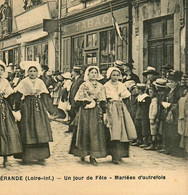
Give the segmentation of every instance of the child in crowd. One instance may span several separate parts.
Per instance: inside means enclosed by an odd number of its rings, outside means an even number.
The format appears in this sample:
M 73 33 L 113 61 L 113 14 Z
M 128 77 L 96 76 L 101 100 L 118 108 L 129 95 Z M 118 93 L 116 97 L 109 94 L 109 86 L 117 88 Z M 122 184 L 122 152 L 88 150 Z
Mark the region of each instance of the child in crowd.
M 142 83 L 138 83 L 137 86 L 137 92 L 139 95 L 137 96 L 136 103 L 137 108 L 136 111 L 135 124 L 138 138 L 137 143 L 137 144 L 140 147 L 144 148 L 149 146 L 150 138 L 150 131 L 149 118 L 149 114 L 150 98 L 146 92 L 145 94 L 145 91 L 146 85 Z
M 150 98 L 151 98 L 151 102 L 149 108 L 149 115 L 150 125 L 151 137 L 152 137 L 150 146 L 144 149 L 149 150 L 155 150 L 157 142 L 158 128 L 158 105 L 157 92 L 155 87 L 150 87 L 148 90 Z

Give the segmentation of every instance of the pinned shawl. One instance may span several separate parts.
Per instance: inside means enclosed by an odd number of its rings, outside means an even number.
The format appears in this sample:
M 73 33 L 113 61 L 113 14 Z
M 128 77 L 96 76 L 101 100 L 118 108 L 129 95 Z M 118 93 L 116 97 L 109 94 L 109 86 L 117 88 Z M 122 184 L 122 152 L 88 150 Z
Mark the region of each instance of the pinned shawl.
M 24 95 L 24 96 L 31 95 L 39 95 L 43 93 L 49 94 L 47 93 L 49 93 L 44 83 L 41 79 L 37 78 L 36 79 L 34 86 L 33 84 L 29 78 L 30 77 L 27 77 L 21 81 L 17 86 L 16 88 L 15 86 L 15 91 L 17 91 Z
M 97 100 L 98 102 L 102 101 L 106 101 L 105 89 L 103 85 L 98 82 L 97 82 L 95 87 L 89 80 L 85 82 L 80 86 L 80 87 L 74 99 L 76 101 L 87 101 L 92 102 L 90 101 Z
M 0 83 L 0 94 L 2 94 L 2 96 L 6 98 L 10 95 L 14 93 L 14 91 L 10 85 L 10 84 L 7 79 L 2 79 Z

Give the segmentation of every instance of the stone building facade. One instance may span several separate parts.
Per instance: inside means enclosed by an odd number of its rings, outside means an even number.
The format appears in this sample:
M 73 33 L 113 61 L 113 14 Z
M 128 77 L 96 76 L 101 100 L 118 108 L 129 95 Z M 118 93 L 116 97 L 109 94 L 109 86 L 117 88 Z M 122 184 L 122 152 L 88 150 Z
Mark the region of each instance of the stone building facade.
M 133 59 L 136 73 L 142 78 L 142 73 L 148 65 L 154 66 L 159 72 L 162 65 L 169 64 L 173 66 L 175 70 L 180 70 L 187 74 L 188 70 L 186 61 L 186 0 L 112 0 L 62 0 L 61 18 L 60 20 L 62 27 L 62 38 L 61 36 L 62 50 L 61 54 L 62 60 L 61 70 L 69 70 L 74 65 L 88 65 L 91 63 L 100 66 L 106 65 L 108 66 L 112 65 L 113 61 L 117 59 L 121 59 L 127 62 Z M 113 23 L 110 19 L 112 10 L 125 39 L 121 40 L 119 38 L 115 33 Z M 95 46 L 87 47 L 89 40 L 93 40 L 98 41 Z
M 186 28 L 185 5 L 186 1 L 182 0 L 133 0 L 133 29 L 132 40 L 133 49 L 132 51 L 138 74 L 141 76 L 142 71 L 149 65 L 156 67 L 159 72 L 162 65 L 169 64 L 173 66 L 175 70 L 180 70 L 187 74 L 188 70 L 188 66 L 186 60 Z

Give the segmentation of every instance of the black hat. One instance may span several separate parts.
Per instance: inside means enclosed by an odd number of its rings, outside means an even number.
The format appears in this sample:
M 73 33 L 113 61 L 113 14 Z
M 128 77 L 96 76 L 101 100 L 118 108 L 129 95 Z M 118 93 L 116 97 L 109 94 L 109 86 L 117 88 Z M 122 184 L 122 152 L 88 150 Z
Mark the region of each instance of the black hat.
M 173 67 L 171 65 L 167 64 L 163 65 L 161 68 L 161 70 L 164 69 L 167 71 L 169 70 L 173 70 Z
M 180 81 L 182 76 L 183 76 L 183 72 L 181 71 L 173 71 L 169 72 L 168 80 L 169 79 L 170 80 L 176 81 Z
M 50 70 L 48 69 L 50 68 L 46 65 L 41 65 L 41 68 L 46 71 Z
M 135 69 L 132 63 L 126 63 L 125 66 L 129 67 L 131 69 Z

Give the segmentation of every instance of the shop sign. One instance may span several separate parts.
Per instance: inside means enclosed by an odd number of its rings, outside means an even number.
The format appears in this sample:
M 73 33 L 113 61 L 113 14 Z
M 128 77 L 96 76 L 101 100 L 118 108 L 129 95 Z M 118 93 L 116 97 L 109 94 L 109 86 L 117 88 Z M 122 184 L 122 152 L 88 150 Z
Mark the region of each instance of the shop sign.
M 14 37 L 14 38 L 3 41 L 3 48 L 6 48 L 12 46 L 17 45 L 17 37 Z
M 71 24 L 64 26 L 63 26 L 62 30 L 64 35 L 71 35 L 77 33 L 85 32 L 88 31 L 102 28 L 106 27 L 111 26 L 113 25 L 112 20 L 112 15 L 110 11 L 109 13 L 100 15 L 95 17 L 89 18 L 91 19 L 86 19 L 76 23 Z M 117 10 L 113 12 L 117 22 L 119 24 L 123 23 L 128 22 L 128 7 Z

